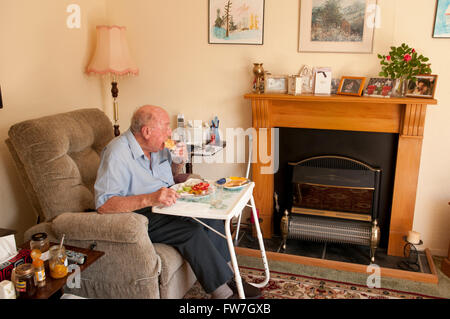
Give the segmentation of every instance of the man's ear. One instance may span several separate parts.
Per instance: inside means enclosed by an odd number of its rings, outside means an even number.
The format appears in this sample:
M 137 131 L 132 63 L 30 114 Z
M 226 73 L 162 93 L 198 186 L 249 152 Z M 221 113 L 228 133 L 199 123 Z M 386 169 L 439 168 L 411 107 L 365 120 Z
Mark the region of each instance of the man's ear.
M 141 129 L 141 134 L 144 139 L 147 140 L 150 138 L 151 131 L 150 127 L 146 126 L 143 126 Z

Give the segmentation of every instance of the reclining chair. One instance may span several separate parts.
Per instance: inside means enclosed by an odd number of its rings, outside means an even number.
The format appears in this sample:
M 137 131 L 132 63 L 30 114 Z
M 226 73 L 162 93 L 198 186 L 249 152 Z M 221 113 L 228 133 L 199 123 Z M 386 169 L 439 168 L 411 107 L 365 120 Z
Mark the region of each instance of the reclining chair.
M 66 245 L 88 248 L 94 247 L 106 254 L 81 274 L 81 288 L 69 289 L 66 285 L 65 292 L 88 298 L 182 298 L 195 282 L 196 278 L 189 265 L 174 248 L 163 244 L 153 244 L 149 238 L 147 230 L 148 221 L 145 216 L 134 213 L 108 214 L 102 215 L 95 212 L 94 197 L 94 184 L 102 150 L 113 137 L 112 123 L 100 109 L 82 109 L 74 111 L 30 120 L 13 125 L 10 129 L 6 143 L 13 158 L 26 193 L 38 218 L 38 224 L 25 231 L 25 241 L 29 240 L 34 233 L 46 232 L 52 242 L 59 242 L 64 233 Z

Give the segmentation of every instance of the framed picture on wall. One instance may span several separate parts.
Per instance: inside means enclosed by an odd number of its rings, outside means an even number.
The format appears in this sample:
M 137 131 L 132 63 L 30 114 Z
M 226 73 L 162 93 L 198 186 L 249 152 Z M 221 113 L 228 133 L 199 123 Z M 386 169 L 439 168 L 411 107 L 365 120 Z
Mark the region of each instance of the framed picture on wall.
M 436 9 L 434 25 L 433 32 L 433 38 L 450 38 L 450 0 L 437 0 L 436 5 Z
M 374 31 L 376 23 L 376 17 L 378 9 L 376 0 L 301 0 L 300 7 L 299 42 L 299 52 L 333 52 L 356 53 L 372 53 Z
M 264 34 L 264 10 L 265 0 L 209 0 L 209 17 L 208 21 L 209 35 L 209 44 L 245 44 L 262 45 Z

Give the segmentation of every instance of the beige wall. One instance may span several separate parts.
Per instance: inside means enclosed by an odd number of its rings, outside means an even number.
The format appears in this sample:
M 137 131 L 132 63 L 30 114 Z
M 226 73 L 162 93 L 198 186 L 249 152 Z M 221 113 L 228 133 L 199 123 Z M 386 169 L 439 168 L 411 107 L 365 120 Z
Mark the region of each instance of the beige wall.
M 87 77 L 83 72 L 95 44 L 95 25 L 106 23 L 106 0 L 84 0 L 80 1 L 58 0 L 23 1 L 9 0 L 0 0 L 0 83 L 2 90 L 4 108 L 0 110 L 0 228 L 11 228 L 19 231 L 15 239 L 21 243 L 24 230 L 33 225 L 36 221 L 18 178 L 13 162 L 4 142 L 9 128 L 14 123 L 28 119 L 84 107 L 100 107 L 104 104 L 102 94 L 102 85 L 101 80 Z M 66 25 L 66 20 L 70 13 L 66 13 L 67 6 L 75 2 L 81 6 L 81 29 L 69 29 Z
M 1 22 L 2 46 L 8 46 L 8 53 L 2 52 L 0 78 L 7 105 L 0 113 L 0 139 L 6 137 L 8 126 L 19 120 L 83 106 L 102 106 L 111 115 L 108 83 L 86 77 L 82 72 L 87 62 L 94 39 L 94 27 L 106 18 L 108 23 L 127 26 L 129 42 L 133 56 L 140 69 L 140 76 L 133 78 L 125 78 L 119 81 L 120 124 L 123 132 L 128 126 L 131 114 L 136 107 L 147 103 L 163 105 L 174 118 L 181 111 L 187 119 L 210 120 L 215 114 L 221 119 L 221 127 L 251 127 L 251 112 L 249 103 L 241 97 L 250 90 L 252 62 L 263 62 L 265 69 L 275 74 L 295 74 L 303 65 L 332 67 L 335 78 L 344 75 L 376 76 L 380 69 L 376 53 L 387 53 L 390 46 L 406 42 L 431 59 L 433 72 L 440 75 L 436 95 L 440 105 L 430 107 L 427 117 L 414 226 L 415 230 L 423 233 L 424 246 L 441 255 L 446 254 L 449 240 L 450 216 L 447 203 L 450 199 L 450 169 L 439 170 L 450 162 L 450 129 L 445 125 L 450 115 L 450 96 L 443 83 L 449 83 L 450 72 L 446 66 L 450 40 L 431 38 L 434 14 L 434 0 L 426 7 L 421 0 L 378 0 L 381 7 L 381 27 L 375 31 L 374 54 L 298 53 L 299 0 L 266 0 L 265 13 L 264 46 L 232 45 L 209 45 L 207 32 L 208 0 L 185 1 L 141 0 L 39 1 L 39 7 L 30 0 L 21 5 L 12 0 L 1 0 Z M 1 199 L 6 204 L 1 212 L 0 227 L 24 227 L 32 222 L 27 216 L 28 205 L 22 199 L 21 190 L 5 147 L 0 145 L 0 157 Z M 69 30 L 61 26 L 66 18 L 65 7 L 70 2 L 81 4 L 83 21 L 81 30 Z M 219 171 L 215 165 L 204 164 L 195 168 L 203 174 L 212 176 L 245 173 L 245 164 L 221 164 Z M 53 57 L 47 61 L 52 68 L 51 72 L 38 72 L 44 66 L 43 60 L 48 53 Z M 24 15 L 23 10 L 31 5 L 33 11 Z M 28 42 L 33 54 L 24 47 Z

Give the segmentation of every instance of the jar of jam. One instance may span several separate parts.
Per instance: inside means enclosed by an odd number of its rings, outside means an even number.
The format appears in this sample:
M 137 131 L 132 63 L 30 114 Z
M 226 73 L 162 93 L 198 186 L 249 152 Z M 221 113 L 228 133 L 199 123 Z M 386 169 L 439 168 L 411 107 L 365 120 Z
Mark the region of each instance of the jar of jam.
M 24 299 L 31 298 L 35 294 L 36 290 L 36 286 L 34 276 L 34 268 L 31 264 L 28 263 L 17 266 L 15 269 L 15 285 L 17 298 Z
M 30 245 L 31 250 L 36 249 L 38 249 L 41 253 L 42 254 L 40 258 L 41 260 L 45 261 L 49 259 L 49 252 L 50 245 L 48 237 L 46 233 L 42 232 L 43 233 L 38 233 L 34 234 L 31 238 Z
M 67 256 L 63 245 L 60 250 L 59 244 L 54 246 L 50 247 L 49 264 L 50 276 L 55 279 L 59 279 L 65 277 L 68 273 L 68 263 Z

